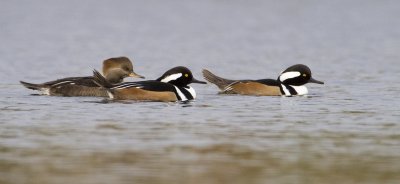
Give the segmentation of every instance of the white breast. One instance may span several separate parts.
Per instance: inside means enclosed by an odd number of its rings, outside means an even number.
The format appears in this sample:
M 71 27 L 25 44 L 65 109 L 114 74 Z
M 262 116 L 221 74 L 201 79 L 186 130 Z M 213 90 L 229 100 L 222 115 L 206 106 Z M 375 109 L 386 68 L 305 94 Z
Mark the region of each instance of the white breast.
M 184 88 L 188 90 L 186 91 L 189 91 L 193 98 L 194 100 L 196 97 L 196 93 L 194 89 L 195 88 L 193 88 L 189 86 L 189 88 Z
M 188 97 L 187 98 L 181 90 L 185 90 L 189 92 L 193 98 L 194 100 L 196 97 L 196 93 L 194 89 L 195 88 L 190 87 L 190 86 L 186 88 L 186 87 L 179 89 L 178 87 L 174 86 L 177 92 L 177 93 L 181 99 L 181 101 L 185 101 L 189 100 Z
M 181 91 L 178 87 L 174 86 L 176 90 L 178 95 L 181 99 L 181 101 L 187 101 L 188 99 L 187 98 Z
M 297 93 L 297 95 L 304 95 L 308 94 L 308 90 L 306 86 L 294 86 L 290 85 L 290 87 L 292 87 Z M 281 84 L 281 86 L 283 90 L 285 96 L 291 96 L 294 95 L 290 93 L 289 89 L 287 89 L 287 87 L 285 85 Z
M 281 86 L 283 90 L 285 96 L 291 96 L 291 95 L 289 91 L 285 85 L 281 84 Z
M 297 93 L 297 95 L 304 95 L 308 94 L 308 90 L 306 86 L 290 86 L 294 88 Z

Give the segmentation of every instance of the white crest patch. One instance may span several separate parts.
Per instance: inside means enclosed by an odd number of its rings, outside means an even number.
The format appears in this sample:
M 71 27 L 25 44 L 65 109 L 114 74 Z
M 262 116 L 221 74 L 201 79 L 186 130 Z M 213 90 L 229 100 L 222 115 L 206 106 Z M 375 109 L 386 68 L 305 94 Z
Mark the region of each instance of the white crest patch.
M 302 73 L 293 71 L 291 72 L 287 72 L 283 73 L 279 76 L 279 80 L 282 82 L 286 81 L 285 80 L 297 77 L 301 75 L 301 74 Z
M 181 77 L 182 77 L 183 74 L 181 73 L 175 73 L 177 74 L 173 74 L 166 77 L 161 80 L 161 82 L 167 83 L 173 80 L 175 80 Z
M 178 94 L 181 99 L 181 101 L 187 101 L 188 100 L 186 96 L 182 93 L 178 87 L 174 86 Z
M 290 87 L 294 88 L 297 93 L 297 95 L 304 95 L 308 94 L 308 90 L 306 86 L 292 86 Z
M 196 93 L 194 89 L 195 88 L 193 88 L 189 86 L 189 88 L 184 88 L 187 89 L 187 90 L 192 96 L 194 100 L 196 97 Z

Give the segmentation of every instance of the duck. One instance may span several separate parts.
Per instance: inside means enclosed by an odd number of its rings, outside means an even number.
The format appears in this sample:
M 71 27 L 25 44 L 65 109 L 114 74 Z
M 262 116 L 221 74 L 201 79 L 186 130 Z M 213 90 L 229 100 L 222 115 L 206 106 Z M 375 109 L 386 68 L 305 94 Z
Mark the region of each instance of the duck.
M 180 101 L 183 102 L 193 100 L 196 98 L 196 93 L 193 87 L 188 85 L 192 83 L 206 84 L 206 82 L 198 80 L 194 78 L 192 73 L 187 67 L 181 66 L 177 66 L 166 71 L 162 76 L 155 80 L 151 80 L 134 82 L 126 82 L 118 84 L 113 84 L 107 81 L 98 71 L 94 70 L 93 73 L 94 82 L 106 90 L 110 99 L 115 100 L 127 100 L 144 101 L 167 102 L 176 102 Z
M 40 91 L 42 95 L 57 96 L 64 96 L 68 97 L 75 96 L 99 96 L 104 97 L 108 96 L 106 91 L 93 82 L 93 76 L 85 76 L 83 77 L 71 77 L 59 79 L 39 84 L 35 84 L 22 81 L 19 82 L 25 87 L 29 89 L 36 90 Z M 132 61 L 127 57 L 123 56 L 121 57 L 116 57 L 107 59 L 103 61 L 103 66 L 102 71 L 104 75 L 106 80 L 110 83 L 115 84 L 123 82 L 123 79 L 127 77 L 139 78 L 143 78 L 145 77 L 134 72 L 133 67 Z
M 289 67 L 282 72 L 277 79 L 270 79 L 248 80 L 236 80 L 226 79 L 218 76 L 206 69 L 203 69 L 202 71 L 204 79 L 211 83 L 216 85 L 220 90 L 219 94 L 233 94 L 255 96 L 299 96 L 308 94 L 308 90 L 305 84 L 309 83 L 324 84 L 324 82 L 314 79 L 312 75 L 311 71 L 309 67 L 303 64 L 296 64 Z

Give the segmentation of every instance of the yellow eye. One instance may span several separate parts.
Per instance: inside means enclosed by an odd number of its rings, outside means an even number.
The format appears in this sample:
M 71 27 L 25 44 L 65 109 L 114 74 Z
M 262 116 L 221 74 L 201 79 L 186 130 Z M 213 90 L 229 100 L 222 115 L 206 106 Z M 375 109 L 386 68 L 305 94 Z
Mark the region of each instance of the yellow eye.
M 185 77 L 189 77 L 189 74 L 185 74 Z
M 303 77 L 306 77 L 307 75 L 308 74 L 303 74 Z

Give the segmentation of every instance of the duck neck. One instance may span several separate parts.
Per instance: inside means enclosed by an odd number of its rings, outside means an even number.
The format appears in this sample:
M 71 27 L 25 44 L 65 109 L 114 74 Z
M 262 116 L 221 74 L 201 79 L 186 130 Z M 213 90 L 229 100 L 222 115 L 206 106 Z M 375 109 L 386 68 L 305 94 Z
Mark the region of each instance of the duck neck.
M 280 85 L 281 93 L 286 96 L 303 95 L 304 95 L 308 94 L 308 90 L 306 86 L 302 85 L 300 86 L 288 85 L 281 83 Z
M 123 76 L 119 75 L 115 73 L 110 73 L 105 76 L 105 77 L 107 80 L 108 81 L 113 84 L 120 83 L 123 81 Z

